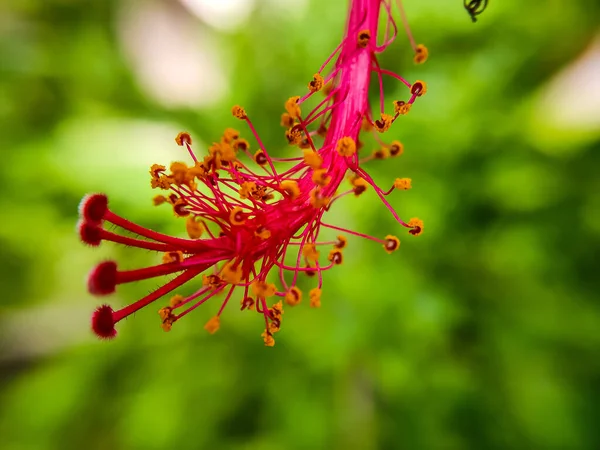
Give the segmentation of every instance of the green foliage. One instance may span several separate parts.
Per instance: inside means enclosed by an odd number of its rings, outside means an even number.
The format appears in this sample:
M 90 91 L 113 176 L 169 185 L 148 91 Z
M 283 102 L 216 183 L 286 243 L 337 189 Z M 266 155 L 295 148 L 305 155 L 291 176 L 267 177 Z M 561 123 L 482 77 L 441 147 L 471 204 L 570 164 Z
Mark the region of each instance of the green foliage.
M 220 332 L 211 337 L 202 328 L 216 310 L 207 304 L 164 335 L 154 308 L 120 325 L 120 337 L 111 343 L 99 342 L 88 332 L 89 315 L 99 301 L 86 293 L 83 279 L 95 262 L 114 256 L 132 265 L 153 263 L 155 255 L 108 246 L 86 249 L 74 235 L 78 201 L 86 191 L 106 191 L 115 210 L 148 226 L 180 234 L 184 227 L 166 210 L 152 208 L 147 170 L 151 163 L 185 158 L 172 139 L 181 128 L 190 131 L 200 146 L 218 138 L 225 126 L 238 126 L 228 113 L 233 103 L 243 104 L 269 146 L 289 153 L 278 121 L 284 100 L 299 93 L 341 38 L 347 1 L 316 1 L 283 14 L 261 2 L 244 25 L 234 31 L 215 31 L 175 2 L 11 0 L 0 8 L 0 116 L 1 178 L 0 277 L 3 293 L 0 309 L 0 431 L 2 449 L 286 449 L 551 449 L 600 448 L 600 334 L 598 246 L 600 242 L 599 181 L 600 129 L 550 120 L 550 110 L 540 107 L 558 73 L 581 56 L 599 30 L 598 2 L 493 2 L 474 25 L 459 2 L 405 2 L 413 32 L 431 51 L 426 65 L 413 67 L 408 42 L 403 35 L 381 59 L 382 66 L 394 69 L 410 80 L 426 79 L 429 93 L 385 137 L 404 141 L 404 157 L 369 165 L 374 178 L 384 184 L 398 176 L 413 178 L 413 190 L 395 194 L 392 202 L 403 218 L 422 217 L 427 229 L 421 238 L 404 237 L 401 250 L 389 256 L 376 244 L 350 239 L 344 266 L 326 275 L 321 310 L 311 310 L 305 302 L 287 313 L 275 348 L 263 347 L 260 320 L 231 306 L 224 315 Z M 218 102 L 201 108 L 168 106 L 146 91 L 124 46 L 123 18 L 158 5 L 203 33 L 193 45 L 216 52 L 227 90 Z M 395 223 L 371 191 L 359 199 L 349 198 L 333 207 L 331 222 L 376 235 L 394 234 Z M 110 303 L 122 305 L 156 287 L 151 282 L 121 288 Z M 563 106 L 574 112 L 587 93 L 582 89 Z M 402 90 L 388 81 L 388 107 Z

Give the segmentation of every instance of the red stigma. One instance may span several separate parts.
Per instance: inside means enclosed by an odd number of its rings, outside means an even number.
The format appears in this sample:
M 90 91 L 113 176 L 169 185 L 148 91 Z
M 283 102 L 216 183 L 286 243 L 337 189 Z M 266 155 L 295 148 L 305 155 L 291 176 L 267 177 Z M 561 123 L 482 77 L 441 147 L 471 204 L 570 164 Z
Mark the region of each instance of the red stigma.
M 89 194 L 83 198 L 80 204 L 80 215 L 85 221 L 98 222 L 102 221 L 108 209 L 108 200 L 105 194 Z
M 92 317 L 91 325 L 92 329 L 97 336 L 102 339 L 111 339 L 116 336 L 117 332 L 114 326 L 115 322 L 113 316 L 113 309 L 107 305 L 102 305 L 96 309 Z
M 81 240 L 88 245 L 96 247 L 101 244 L 101 228 L 96 224 L 84 221 L 81 221 L 78 225 L 78 229 Z
M 95 295 L 108 295 L 114 293 L 117 282 L 117 267 L 115 262 L 111 261 L 107 261 L 99 264 L 90 272 L 88 279 L 88 288 L 89 292 Z

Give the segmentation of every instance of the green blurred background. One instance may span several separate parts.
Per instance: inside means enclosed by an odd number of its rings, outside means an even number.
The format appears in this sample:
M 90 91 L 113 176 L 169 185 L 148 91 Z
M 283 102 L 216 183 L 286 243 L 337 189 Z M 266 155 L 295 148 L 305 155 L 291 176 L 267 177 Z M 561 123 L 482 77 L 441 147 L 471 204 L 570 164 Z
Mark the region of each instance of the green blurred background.
M 290 154 L 278 123 L 284 99 L 303 92 L 313 73 L 341 40 L 346 12 L 346 0 L 149 1 L 4 0 L 0 6 L 1 225 L 0 230 L 0 447 L 4 450 L 39 449 L 585 449 L 600 449 L 600 334 L 598 249 L 600 242 L 600 4 L 595 0 L 568 2 L 491 1 L 488 10 L 473 25 L 459 0 L 404 2 L 416 39 L 430 47 L 430 61 L 414 67 L 405 35 L 381 58 L 382 65 L 411 79 L 427 80 L 430 92 L 384 137 L 405 142 L 404 157 L 368 165 L 371 174 L 385 186 L 399 175 L 413 178 L 413 190 L 394 195 L 392 202 L 403 218 L 419 216 L 427 228 L 421 238 L 404 237 L 401 250 L 389 257 L 377 244 L 351 239 L 344 266 L 326 276 L 321 310 L 310 310 L 307 301 L 287 311 L 275 348 L 264 348 L 260 336 L 263 325 L 258 316 L 228 307 L 217 335 L 209 336 L 202 327 L 219 305 L 206 305 L 163 334 L 154 306 L 121 324 L 117 340 L 100 343 L 89 331 L 89 314 L 100 301 L 87 294 L 84 279 L 91 266 L 105 258 L 116 258 L 129 268 L 156 263 L 155 254 L 107 245 L 91 250 L 79 242 L 74 231 L 79 200 L 86 192 L 106 191 L 115 211 L 153 228 L 181 234 L 184 226 L 166 209 L 152 208 L 148 166 L 186 158 L 173 139 L 178 130 L 190 130 L 199 151 L 235 123 L 229 112 L 232 103 L 244 104 L 270 149 Z M 401 231 L 371 190 L 359 199 L 349 198 L 334 207 L 328 221 L 377 236 Z M 157 286 L 156 282 L 121 287 L 109 301 L 114 306 L 127 304 Z M 387 82 L 388 104 L 404 92 L 395 82 Z

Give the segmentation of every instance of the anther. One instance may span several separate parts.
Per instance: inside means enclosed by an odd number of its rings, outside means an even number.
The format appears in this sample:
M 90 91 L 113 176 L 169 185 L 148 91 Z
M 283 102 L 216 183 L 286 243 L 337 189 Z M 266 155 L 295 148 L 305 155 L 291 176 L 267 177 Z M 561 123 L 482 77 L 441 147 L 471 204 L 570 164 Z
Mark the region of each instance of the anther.
M 300 289 L 298 287 L 294 286 L 285 294 L 285 300 L 287 304 L 291 306 L 295 306 L 299 304 L 301 302 L 302 298 L 302 293 Z
M 428 50 L 426 46 L 422 44 L 418 44 L 415 49 L 415 54 L 413 59 L 416 64 L 421 64 L 425 62 L 427 60 L 428 56 Z
M 415 95 L 419 97 L 423 95 L 427 92 L 427 87 L 426 83 L 420 80 L 416 80 L 411 87 L 411 94 Z
M 233 116 L 241 120 L 244 120 L 248 117 L 244 108 L 238 105 L 236 105 L 232 108 L 232 112 Z
M 411 189 L 411 181 L 413 181 L 409 178 L 396 178 L 394 182 L 394 188 L 397 189 L 402 190 L 406 190 Z
M 336 147 L 338 154 L 342 156 L 347 157 L 354 155 L 356 152 L 356 143 L 353 138 L 347 136 L 338 140 Z
M 393 117 L 387 114 L 383 113 L 382 112 L 381 117 L 381 118 L 375 121 L 374 124 L 378 132 L 382 133 L 388 130 L 390 127 L 393 121 Z
M 370 30 L 366 29 L 359 32 L 357 38 L 357 42 L 358 46 L 362 48 L 366 48 L 370 40 L 371 36 Z
M 395 157 L 399 156 L 403 154 L 404 148 L 403 144 L 399 141 L 394 141 L 389 145 L 390 156 Z
M 186 144 L 191 145 L 192 143 L 192 139 L 189 133 L 187 132 L 179 132 L 176 137 L 175 139 L 176 143 L 180 146 L 184 146 Z
M 208 333 L 213 334 L 219 330 L 220 326 L 220 320 L 219 316 L 214 316 L 205 324 L 204 328 Z
M 314 288 L 309 292 L 310 306 L 313 308 L 320 308 L 321 306 L 321 289 L 319 288 Z
M 397 100 L 393 102 L 394 106 L 394 110 L 396 114 L 402 115 L 406 115 L 410 111 L 412 104 L 399 100 L 401 101 Z
M 422 234 L 423 230 L 423 221 L 417 218 L 411 218 L 407 225 L 412 228 L 409 230 L 409 234 L 413 235 L 414 236 L 418 236 Z
M 400 240 L 396 237 L 391 235 L 387 235 L 385 239 L 385 244 L 384 242 L 383 246 L 386 252 L 390 254 L 397 250 L 400 246 Z
M 256 163 L 262 166 L 266 164 L 267 164 L 268 160 L 263 150 L 258 150 L 254 155 L 254 159 Z
M 334 265 L 338 265 L 342 264 L 343 260 L 343 256 L 341 250 L 337 250 L 333 249 L 335 250 L 331 250 L 328 256 L 328 260 L 334 264 Z
M 282 182 L 281 183 L 279 187 L 283 190 L 285 194 L 293 200 L 297 198 L 300 194 L 300 190 L 298 184 L 295 180 L 286 180 Z

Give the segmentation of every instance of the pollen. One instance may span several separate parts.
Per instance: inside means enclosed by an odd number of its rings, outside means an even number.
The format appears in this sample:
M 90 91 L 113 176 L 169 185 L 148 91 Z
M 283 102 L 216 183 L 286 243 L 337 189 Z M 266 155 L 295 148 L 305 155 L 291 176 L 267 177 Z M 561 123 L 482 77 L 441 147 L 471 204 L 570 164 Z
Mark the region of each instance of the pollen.
M 357 42 L 358 46 L 362 48 L 366 48 L 370 40 L 371 36 L 370 30 L 366 29 L 359 32 L 357 38 Z
M 223 266 L 220 274 L 222 279 L 231 284 L 236 284 L 240 283 L 243 275 L 241 264 L 236 264 L 232 261 Z
M 203 286 L 208 286 L 210 289 L 215 290 L 220 287 L 224 284 L 222 279 L 217 275 L 203 275 L 202 278 L 202 282 Z
M 312 150 L 304 150 L 303 153 L 303 159 L 305 163 L 306 164 L 313 169 L 319 169 L 321 166 L 323 161 L 321 156 L 316 152 Z
M 342 264 L 343 260 L 343 256 L 341 251 L 339 250 L 334 249 L 329 252 L 328 259 L 331 262 L 335 265 L 339 265 Z
M 314 183 L 320 186 L 326 186 L 331 181 L 331 177 L 327 175 L 327 169 L 317 169 L 313 171 L 312 180 Z
M 381 117 L 381 118 L 375 121 L 374 124 L 378 132 L 382 133 L 387 131 L 390 128 L 393 121 L 393 117 L 387 114 L 383 113 L 382 112 Z
M 423 95 L 427 92 L 427 86 L 425 82 L 420 80 L 416 80 L 413 84 L 411 88 L 411 94 L 415 95 L 419 97 Z
M 243 298 L 242 297 L 241 303 L 240 301 L 241 306 L 240 310 L 248 309 L 249 310 L 254 310 L 255 300 L 251 297 L 247 296 Z
M 303 139 L 303 131 L 300 125 L 294 125 L 286 131 L 285 135 L 288 141 L 289 145 L 300 145 Z
M 171 251 L 163 254 L 162 262 L 165 264 L 174 263 L 181 263 L 183 260 L 183 253 L 180 251 Z
M 170 307 L 173 308 L 177 307 L 178 306 L 183 302 L 185 298 L 181 295 L 177 294 L 172 297 L 171 298 L 169 302 Z
M 412 105 L 403 101 L 401 101 L 397 100 L 393 102 L 394 106 L 394 110 L 396 114 L 403 115 L 407 115 L 410 110 Z
M 176 143 L 180 146 L 184 146 L 186 143 L 190 145 L 192 144 L 192 139 L 189 133 L 187 132 L 179 132 L 176 137 L 175 139 Z
M 293 180 L 286 180 L 282 182 L 281 183 L 279 187 L 279 188 L 285 192 L 285 193 L 290 199 L 295 200 L 300 194 L 300 190 L 297 182 Z
M 266 164 L 267 164 L 268 160 L 263 150 L 261 149 L 262 150 L 258 150 L 254 155 L 254 159 L 256 163 L 262 166 Z
M 321 192 L 320 188 L 316 188 L 311 191 L 310 197 L 310 201 L 311 205 L 315 208 L 319 208 L 326 207 L 329 203 L 330 199 L 329 198 L 322 195 Z
M 283 113 L 281 116 L 280 123 L 282 127 L 288 128 L 292 127 L 294 124 L 294 119 L 291 115 L 287 113 Z
M 273 337 L 271 332 L 269 330 L 265 330 L 261 335 L 262 339 L 263 338 L 265 345 L 265 346 L 269 347 L 273 347 L 275 345 L 275 341 Z
M 162 195 L 155 195 L 157 196 L 153 197 L 153 204 L 154 206 L 158 206 L 168 201 L 166 197 Z
M 204 328 L 208 333 L 213 334 L 217 332 L 219 330 L 220 326 L 220 320 L 219 316 L 215 316 L 210 319 L 207 322 L 204 327 Z
M 222 140 L 225 143 L 231 144 L 235 140 L 239 139 L 240 134 L 239 131 L 232 128 L 226 128 L 223 135 Z
M 313 262 L 317 262 L 319 257 L 320 253 L 316 248 L 315 244 L 305 244 L 302 249 L 302 255 L 308 260 Z
M 353 156 L 356 152 L 356 144 L 354 140 L 350 137 L 346 136 L 337 141 L 336 149 L 339 155 L 346 157 Z
M 335 248 L 339 250 L 342 250 L 347 247 L 347 239 L 345 236 L 341 235 L 339 235 L 338 237 L 337 235 L 337 240 L 335 244 L 334 245 Z
M 239 226 L 244 224 L 245 222 L 245 215 L 241 207 L 236 207 L 231 210 L 229 215 L 230 223 L 233 225 Z
M 393 141 L 390 145 L 389 150 L 390 152 L 390 156 L 395 157 L 400 156 L 404 153 L 404 148 L 403 144 L 399 141 Z
M 231 145 L 235 151 L 245 151 L 249 150 L 250 146 L 249 142 L 247 140 L 243 139 L 236 139 Z
M 323 78 L 319 73 L 315 73 L 312 81 L 308 83 L 308 88 L 312 93 L 320 91 L 323 87 L 324 86 L 324 82 Z
M 293 96 L 295 97 L 290 97 L 285 103 L 285 108 L 288 114 L 294 119 L 300 119 L 301 112 L 301 108 L 298 104 L 299 96 Z
M 286 304 L 287 304 L 291 306 L 295 306 L 299 304 L 301 302 L 302 298 L 302 293 L 300 289 L 298 287 L 294 286 L 285 294 L 285 298 Z
M 202 235 L 205 230 L 205 227 L 199 216 L 194 216 L 190 215 L 186 221 L 186 229 L 188 236 L 192 239 L 199 239 Z
M 232 109 L 232 115 L 237 118 L 241 120 L 243 120 L 247 119 L 247 115 L 245 109 L 239 105 L 235 105 Z
M 386 252 L 390 254 L 397 250 L 400 246 L 400 240 L 396 237 L 391 235 L 387 235 L 385 239 L 385 244 L 384 242 L 383 246 Z
M 256 228 L 255 235 L 263 240 L 264 240 L 268 239 L 271 235 L 271 233 L 267 228 L 263 226 L 259 226 L 257 229 Z
M 389 151 L 385 148 L 381 148 L 373 151 L 372 156 L 373 159 L 379 159 L 377 160 L 387 159 L 390 155 L 389 156 Z
M 357 197 L 364 193 L 369 185 L 367 181 L 361 177 L 355 176 L 351 178 L 350 177 L 350 182 L 353 187 L 354 195 Z
M 411 181 L 413 181 L 409 178 L 396 178 L 394 182 L 394 188 L 397 189 L 402 190 L 406 190 L 411 189 Z
M 409 231 L 410 234 L 414 236 L 418 236 L 422 234 L 423 230 L 423 221 L 417 218 L 411 218 L 407 224 L 411 228 Z
M 257 189 L 256 183 L 252 181 L 247 181 L 249 182 L 243 182 L 240 187 L 239 192 L 238 190 L 241 199 L 247 199 L 253 196 Z
M 310 303 L 310 307 L 315 308 L 320 308 L 321 306 L 321 289 L 319 288 L 314 288 L 310 290 L 309 295 Z
M 414 59 L 413 59 L 416 64 L 421 64 L 425 62 L 427 60 L 428 56 L 428 50 L 426 46 L 422 44 L 418 44 L 416 47 L 415 52 Z
M 276 288 L 274 284 L 270 283 L 266 283 L 265 281 L 259 280 L 255 280 L 251 285 L 252 292 L 258 297 L 269 297 L 274 296 L 276 292 Z

